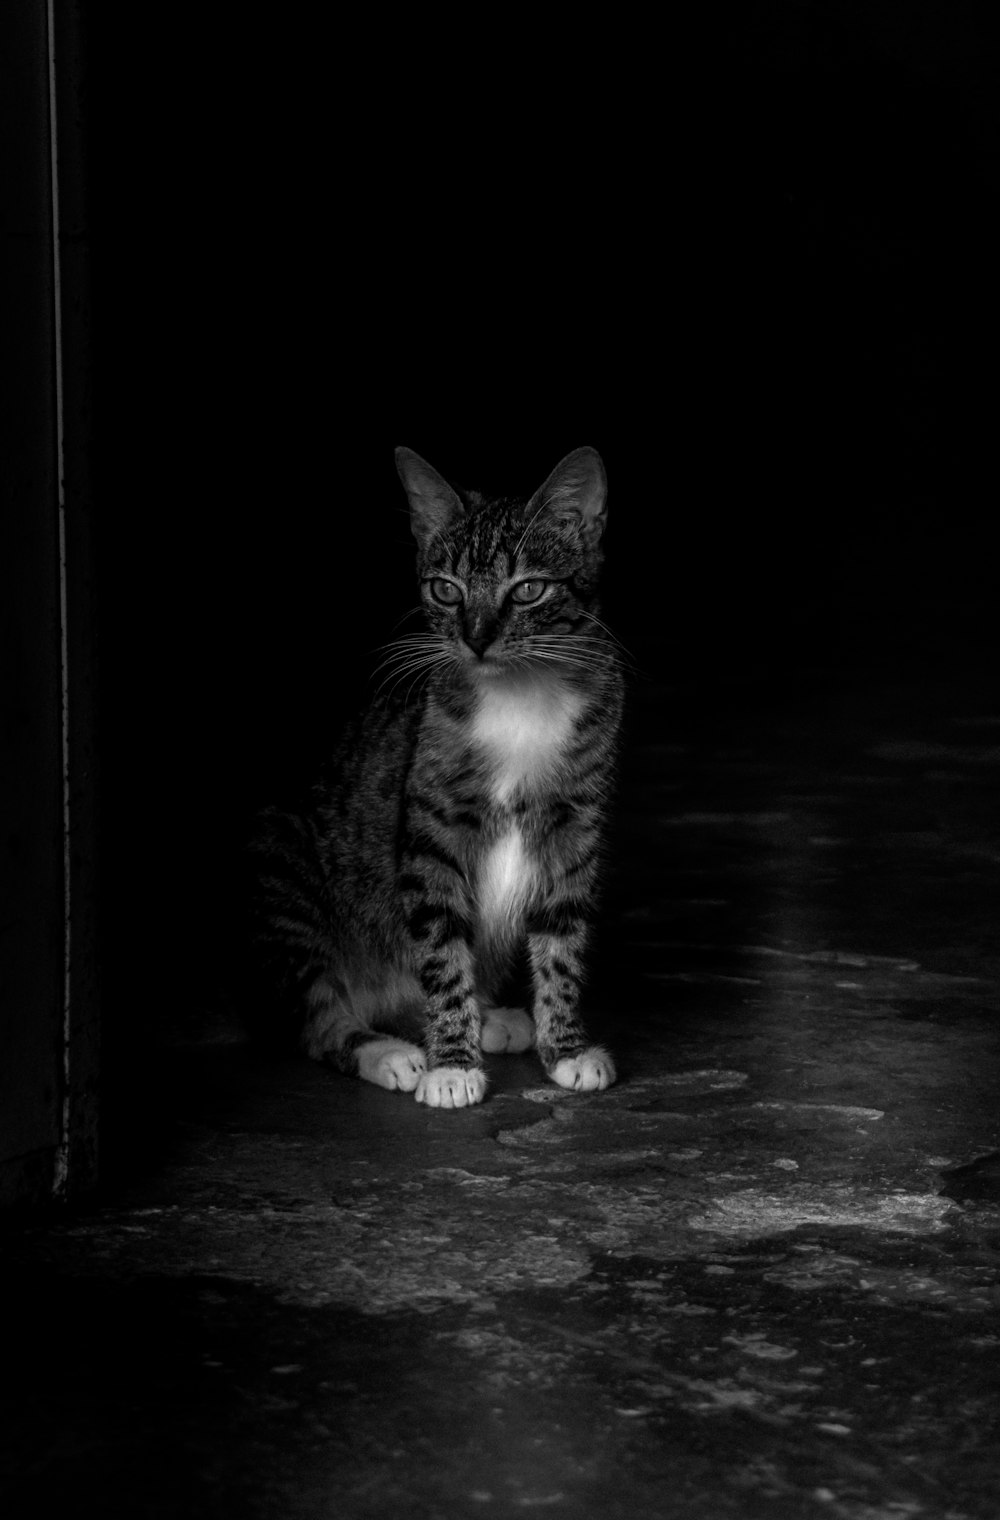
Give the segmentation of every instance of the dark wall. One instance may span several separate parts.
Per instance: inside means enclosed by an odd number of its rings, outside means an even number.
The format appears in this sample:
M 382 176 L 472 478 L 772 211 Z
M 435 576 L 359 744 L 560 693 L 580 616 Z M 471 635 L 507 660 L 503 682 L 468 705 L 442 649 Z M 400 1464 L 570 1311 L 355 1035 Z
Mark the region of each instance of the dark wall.
M 0 1209 L 26 1196 L 49 1196 L 54 1186 L 61 1140 L 64 992 L 63 829 L 59 557 L 53 372 L 52 293 L 53 275 L 45 25 L 37 10 L 21 4 L 0 15 L 0 57 L 5 65 L 0 82 L 0 139 L 15 146 L 1 184 L 3 277 L 0 287 L 0 325 L 5 353 L 17 355 L 18 374 L 0 410 L 0 815 Z M 8 64 L 14 57 L 21 66 L 14 74 Z
M 943 4 L 913 7 L 748 6 L 674 24 L 672 38 L 577 33 L 556 45 L 494 29 L 464 39 L 346 33 L 322 38 L 271 19 L 163 22 L 164 13 L 96 7 L 89 28 L 98 378 L 95 436 L 100 524 L 108 894 L 120 932 L 119 997 L 131 976 L 170 1002 L 206 972 L 224 980 L 230 864 L 249 809 L 313 766 L 339 719 L 361 697 L 376 647 L 410 604 L 408 532 L 390 451 L 402 441 L 466 483 L 531 490 L 563 452 L 586 441 L 604 452 L 611 481 L 610 600 L 625 636 L 707 693 L 756 680 L 862 679 L 873 666 L 960 662 L 981 649 L 992 624 L 992 575 L 984 550 L 994 198 L 995 117 L 974 11 Z
M 0 140 L 5 151 L 0 186 L 0 759 L 0 1206 L 75 1196 L 92 1185 L 98 1169 L 97 1078 L 100 1012 L 96 975 L 96 802 L 94 613 L 89 456 L 94 442 L 90 379 L 88 200 L 81 109 L 80 0 L 70 0 L 49 12 L 43 0 L 13 0 L 0 9 Z

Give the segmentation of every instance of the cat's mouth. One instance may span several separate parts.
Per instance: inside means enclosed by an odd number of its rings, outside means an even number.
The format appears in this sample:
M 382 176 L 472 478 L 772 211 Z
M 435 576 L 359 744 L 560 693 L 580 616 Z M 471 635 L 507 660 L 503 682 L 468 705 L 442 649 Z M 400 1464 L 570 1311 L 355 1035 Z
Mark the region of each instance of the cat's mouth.
M 481 655 L 471 652 L 464 663 L 465 675 L 475 684 L 491 684 L 503 681 L 530 681 L 548 673 L 545 663 L 537 659 L 532 659 L 529 653 L 490 649 Z
M 509 672 L 510 668 L 510 663 L 501 657 L 487 654 L 469 661 L 467 668 L 474 679 L 493 680 Z

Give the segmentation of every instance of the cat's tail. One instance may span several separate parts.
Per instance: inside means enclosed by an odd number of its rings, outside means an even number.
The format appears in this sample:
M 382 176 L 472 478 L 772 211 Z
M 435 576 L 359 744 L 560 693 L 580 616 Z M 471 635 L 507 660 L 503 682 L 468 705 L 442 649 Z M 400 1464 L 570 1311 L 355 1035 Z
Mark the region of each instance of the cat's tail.
M 250 955 L 247 1021 L 251 1036 L 268 1044 L 293 1045 L 300 1036 L 307 992 L 335 957 L 330 894 L 313 824 L 309 818 L 270 808 L 258 815 L 248 848 L 247 915 Z

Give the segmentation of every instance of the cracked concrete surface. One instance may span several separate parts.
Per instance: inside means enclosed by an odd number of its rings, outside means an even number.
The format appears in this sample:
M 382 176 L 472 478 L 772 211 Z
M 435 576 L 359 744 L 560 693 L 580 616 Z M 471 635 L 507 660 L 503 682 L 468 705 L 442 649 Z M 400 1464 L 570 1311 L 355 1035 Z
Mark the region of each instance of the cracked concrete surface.
M 605 1094 L 574 1096 L 544 1084 L 532 1057 L 492 1058 L 489 1100 L 479 1109 L 443 1114 L 295 1060 L 267 1061 L 239 1044 L 165 1049 L 160 1079 L 174 1127 L 164 1160 L 76 1216 L 10 1229 L 5 1242 L 8 1312 L 33 1328 L 7 1362 L 5 1515 L 86 1501 L 103 1515 L 295 1517 L 443 1516 L 828 1517 L 834 1520 L 993 1520 L 1000 1483 L 997 1394 L 1000 1242 L 996 911 L 1000 834 L 995 804 L 995 714 L 950 694 L 728 722 L 673 714 L 671 744 L 657 742 L 671 693 L 640 691 L 591 999 L 596 1034 L 616 1048 L 623 1079 Z

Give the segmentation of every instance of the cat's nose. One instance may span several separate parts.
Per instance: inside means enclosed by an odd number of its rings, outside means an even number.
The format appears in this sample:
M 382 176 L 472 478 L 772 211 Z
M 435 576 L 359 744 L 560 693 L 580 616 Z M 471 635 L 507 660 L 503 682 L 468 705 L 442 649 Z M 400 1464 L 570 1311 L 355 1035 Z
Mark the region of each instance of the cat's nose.
M 495 641 L 497 634 L 496 622 L 488 616 L 472 615 L 466 618 L 463 629 L 464 642 L 479 658 L 483 658 L 486 652 Z
M 479 658 L 483 657 L 494 641 L 493 632 L 475 634 L 465 633 L 465 643 Z

